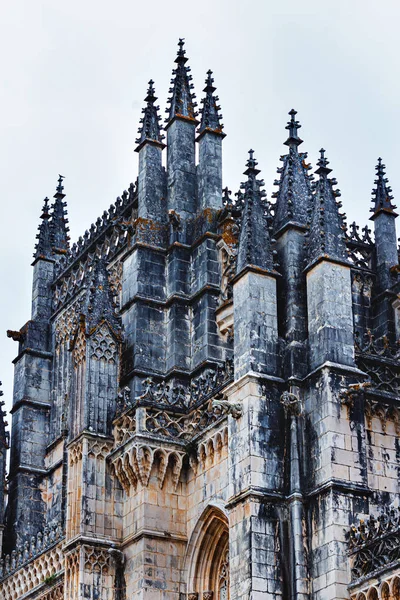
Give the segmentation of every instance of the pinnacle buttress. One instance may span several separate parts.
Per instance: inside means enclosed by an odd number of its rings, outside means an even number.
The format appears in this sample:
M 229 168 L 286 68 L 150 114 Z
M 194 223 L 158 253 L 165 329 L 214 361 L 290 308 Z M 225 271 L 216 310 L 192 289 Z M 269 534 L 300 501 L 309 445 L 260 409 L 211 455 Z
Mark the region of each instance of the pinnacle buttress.
M 162 129 L 159 122 L 162 118 L 158 114 L 159 106 L 155 105 L 157 98 L 155 95 L 154 81 L 150 79 L 145 101 L 147 104 L 142 110 L 143 117 L 139 120 L 141 124 L 138 130 L 139 137 L 136 140 L 137 146 L 136 151 L 139 151 L 142 146 L 145 142 L 149 142 L 153 144 L 157 144 L 164 147 L 163 140 L 165 136 L 162 133 Z
M 316 173 L 319 177 L 315 185 L 314 205 L 311 211 L 311 218 L 308 248 L 308 264 L 312 263 L 322 257 L 342 262 L 347 262 L 347 254 L 344 231 L 344 221 L 345 215 L 340 214 L 339 211 L 341 204 L 337 202 L 336 198 L 340 196 L 340 191 L 332 189 L 337 183 L 335 179 L 327 179 L 332 170 L 328 167 L 329 162 L 325 156 L 325 150 L 321 148 Z
M 66 207 L 67 203 L 63 201 L 65 197 L 63 183 L 64 176 L 59 175 L 58 183 L 54 197 L 55 200 L 52 206 L 51 222 L 51 240 L 53 252 L 56 254 L 65 254 L 69 249 L 69 241 L 70 239 L 68 233 L 69 231 Z
M 269 215 L 269 208 L 265 200 L 266 193 L 260 188 L 264 185 L 264 181 L 256 178 L 260 171 L 257 167 L 257 163 L 254 157 L 254 150 L 249 150 L 249 158 L 246 165 L 248 167 L 244 173 L 248 178 L 246 182 L 241 186 L 244 191 L 243 202 L 242 220 L 238 244 L 237 267 L 236 271 L 238 275 L 245 268 L 249 266 L 254 266 L 265 270 L 274 271 L 274 255 L 271 246 L 271 242 L 269 230 L 269 226 L 271 218 Z
M 276 198 L 274 224 L 274 231 L 276 232 L 286 225 L 290 223 L 303 227 L 307 227 L 308 213 L 312 200 L 311 181 L 313 177 L 307 173 L 311 169 L 310 165 L 306 163 L 307 153 L 298 153 L 298 147 L 302 142 L 298 135 L 298 129 L 302 126 L 295 119 L 296 112 L 293 108 L 289 113 L 291 118 L 286 127 L 289 132 L 289 138 L 283 143 L 289 147 L 289 154 L 280 157 L 284 165 L 277 169 L 281 176 L 279 180 L 275 180 L 274 184 L 280 187 L 278 191 L 273 193 L 271 197 Z
M 179 47 L 175 62 L 177 66 L 173 71 L 173 77 L 171 80 L 172 87 L 168 90 L 171 96 L 166 102 L 171 106 L 165 111 L 169 114 L 166 120 L 168 124 L 176 117 L 190 120 L 196 122 L 197 113 L 195 109 L 197 105 L 193 91 L 194 87 L 192 83 L 192 77 L 190 74 L 190 67 L 186 66 L 187 59 L 184 47 L 184 39 L 180 37 L 178 45 Z
M 40 217 L 42 220 L 38 228 L 39 230 L 36 236 L 37 242 L 35 248 L 34 259 L 45 258 L 49 259 L 52 255 L 52 245 L 51 240 L 52 240 L 50 219 L 49 208 L 49 199 L 45 197 L 42 212 Z
M 394 211 L 397 207 L 392 204 L 393 197 L 391 194 L 392 190 L 390 186 L 388 186 L 388 180 L 385 176 L 385 166 L 382 162 L 382 160 L 379 156 L 378 163 L 375 168 L 376 172 L 375 187 L 372 191 L 372 201 L 375 205 L 370 209 L 373 214 L 371 218 L 373 219 L 379 212 L 384 211 L 392 214 L 397 217 L 397 215 Z
M 225 136 L 223 132 L 223 124 L 221 123 L 222 115 L 218 114 L 221 108 L 218 104 L 219 97 L 213 94 L 216 90 L 212 76 L 212 72 L 210 69 L 207 73 L 207 77 L 205 81 L 206 85 L 203 91 L 205 92 L 205 96 L 201 101 L 202 107 L 200 111 L 201 113 L 201 121 L 199 129 L 199 134 L 206 132 L 210 132 L 218 135 Z

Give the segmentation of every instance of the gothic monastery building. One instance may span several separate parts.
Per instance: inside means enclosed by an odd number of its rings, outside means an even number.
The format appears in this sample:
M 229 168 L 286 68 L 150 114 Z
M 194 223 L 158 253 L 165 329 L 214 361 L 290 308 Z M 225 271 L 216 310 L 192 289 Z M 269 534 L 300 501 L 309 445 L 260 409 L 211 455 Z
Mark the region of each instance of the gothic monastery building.
M 63 176 L 59 177 L 53 202 L 44 201 L 34 256 L 31 318 L 20 330 L 7 332 L 16 343 L 14 394 L 10 439 L 0 410 L 0 599 L 7 600 L 400 600 L 400 345 L 400 272 L 395 222 L 397 216 L 381 158 L 376 168 L 370 226 L 347 225 L 324 149 L 314 170 L 302 151 L 296 111 L 290 110 L 273 203 L 266 199 L 253 149 L 249 151 L 240 190 L 234 196 L 222 183 L 222 147 L 224 134 L 212 71 L 208 71 L 198 116 L 184 44 L 180 40 L 171 83 L 166 122 L 162 128 L 153 81 L 149 82 L 136 148 L 139 158 L 139 176 L 71 247 L 69 241 Z M 6 478 L 6 452 L 10 446 L 10 464 Z

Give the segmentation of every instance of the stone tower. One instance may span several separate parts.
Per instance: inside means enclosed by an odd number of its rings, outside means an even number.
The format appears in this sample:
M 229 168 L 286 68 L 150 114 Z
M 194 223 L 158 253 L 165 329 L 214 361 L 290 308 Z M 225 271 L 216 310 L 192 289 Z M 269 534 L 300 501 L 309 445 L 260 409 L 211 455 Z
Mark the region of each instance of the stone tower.
M 183 600 L 357 600 L 400 599 L 400 364 L 400 288 L 394 205 L 382 161 L 378 160 L 372 210 L 375 238 L 367 227 L 347 226 L 324 149 L 313 174 L 302 146 L 296 112 L 291 109 L 274 204 L 267 199 L 254 151 L 249 151 L 243 182 L 235 197 L 222 188 L 222 144 L 225 136 L 212 71 L 207 71 L 199 115 L 184 44 L 180 39 L 172 77 L 165 127 L 161 123 L 154 82 L 149 82 L 135 150 L 138 154 L 138 177 L 71 247 L 69 240 L 63 176 L 59 176 L 52 207 L 45 198 L 34 256 L 31 319 L 20 330 L 7 332 L 17 342 L 9 472 L 6 486 L 6 453 L 8 438 L 0 412 L 0 597 L 5 600 Z

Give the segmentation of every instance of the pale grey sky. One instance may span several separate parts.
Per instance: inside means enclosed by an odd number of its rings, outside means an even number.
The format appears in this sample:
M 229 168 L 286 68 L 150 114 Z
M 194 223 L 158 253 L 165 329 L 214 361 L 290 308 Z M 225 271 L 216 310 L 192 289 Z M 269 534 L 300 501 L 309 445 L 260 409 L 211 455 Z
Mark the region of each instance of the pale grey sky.
M 254 148 L 270 199 L 280 155 L 285 152 L 287 111 L 294 107 L 302 124 L 300 135 L 314 167 L 319 147 L 324 147 L 342 192 L 342 201 L 350 223 L 355 218 L 361 226 L 367 222 L 377 156 L 383 157 L 395 197 L 400 204 L 400 119 L 398 114 L 400 94 L 399 41 L 400 2 L 393 0 L 329 0 L 275 1 L 201 0 L 196 3 L 159 1 L 105 0 L 3 0 L 0 23 L 0 46 L 3 84 L 0 93 L 0 191 L 2 202 L 1 233 L 0 377 L 8 406 L 11 402 L 13 367 L 10 361 L 16 356 L 17 344 L 5 337 L 5 329 L 19 329 L 30 317 L 31 271 L 30 265 L 43 197 L 53 195 L 59 173 L 64 175 L 73 242 L 136 177 L 137 157 L 132 151 L 148 80 L 153 77 L 163 116 L 178 38 L 184 36 L 195 87 L 199 100 L 207 69 L 213 69 L 227 136 L 224 143 L 224 182 L 234 193 L 241 179 L 249 147 Z

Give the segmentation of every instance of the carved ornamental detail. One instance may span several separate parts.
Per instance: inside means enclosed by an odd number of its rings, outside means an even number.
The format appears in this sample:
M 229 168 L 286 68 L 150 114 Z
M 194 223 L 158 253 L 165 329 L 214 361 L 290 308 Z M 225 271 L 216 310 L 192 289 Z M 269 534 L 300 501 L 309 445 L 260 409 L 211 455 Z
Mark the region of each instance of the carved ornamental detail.
M 393 565 L 397 564 L 400 559 L 400 509 L 390 508 L 376 518 L 372 514 L 367 521 L 361 520 L 357 527 L 353 525 L 350 530 L 348 535 L 349 545 L 349 553 L 351 560 L 351 569 L 352 579 L 355 580 L 365 577 L 378 570 L 384 568 L 386 569 Z

